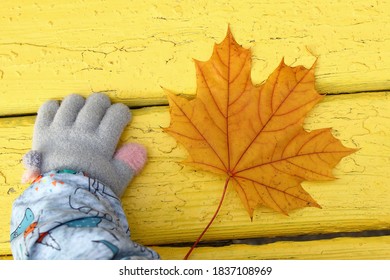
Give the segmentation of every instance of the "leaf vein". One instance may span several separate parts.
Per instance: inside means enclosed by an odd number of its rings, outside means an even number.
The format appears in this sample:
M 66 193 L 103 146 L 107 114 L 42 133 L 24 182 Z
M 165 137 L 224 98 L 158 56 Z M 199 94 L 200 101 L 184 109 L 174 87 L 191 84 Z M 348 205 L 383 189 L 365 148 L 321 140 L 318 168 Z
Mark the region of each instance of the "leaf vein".
M 177 108 L 179 108 L 179 109 L 188 120 L 189 122 L 194 128 L 198 133 L 204 140 L 217 157 L 223 166 L 226 168 L 226 166 L 223 161 L 219 154 L 218 154 L 216 150 L 211 144 L 208 140 L 201 132 L 198 128 L 193 122 L 191 119 L 177 103 L 173 100 L 171 101 L 174 102 Z

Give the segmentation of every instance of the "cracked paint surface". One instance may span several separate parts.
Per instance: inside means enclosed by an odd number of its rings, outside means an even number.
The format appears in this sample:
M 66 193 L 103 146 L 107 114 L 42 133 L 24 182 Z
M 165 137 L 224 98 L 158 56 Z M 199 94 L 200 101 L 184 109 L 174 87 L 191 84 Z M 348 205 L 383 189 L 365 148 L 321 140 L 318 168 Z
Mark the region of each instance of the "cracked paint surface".
M 357 153 L 343 160 L 337 167 L 334 173 L 338 179 L 323 187 L 321 182 L 305 182 L 304 187 L 320 200 L 324 207 L 320 212 L 309 209 L 294 213 L 287 219 L 278 219 L 268 210 L 261 208 L 254 218 L 254 222 L 248 224 L 247 214 L 239 202 L 234 191 L 228 191 L 224 205 L 208 238 L 254 237 L 272 235 L 291 235 L 308 232 L 347 231 L 351 226 L 361 230 L 373 228 L 389 223 L 390 207 L 387 202 L 390 198 L 390 191 L 386 184 L 390 179 L 388 172 L 390 149 L 388 142 L 390 127 L 389 92 L 347 94 L 326 96 L 323 102 L 317 105 L 305 121 L 305 129 L 309 130 L 321 127 L 333 127 L 333 134 L 342 139 L 345 145 L 362 148 Z M 203 229 L 204 223 L 213 213 L 219 197 L 220 185 L 224 183 L 224 179 L 191 168 L 179 163 L 187 157 L 185 149 L 161 130 L 169 124 L 169 114 L 167 105 L 133 110 L 133 120 L 131 125 L 127 127 L 121 138 L 121 142 L 136 142 L 144 144 L 148 151 L 149 160 L 143 172 L 134 180 L 124 196 L 123 203 L 131 225 L 133 237 L 147 244 L 161 244 L 193 241 L 195 233 Z M 0 142 L 0 169 L 7 180 L 7 184 L 0 184 L 0 198 L 8 197 L 6 203 L 10 204 L 12 198 L 17 196 L 24 188 L 19 182 L 19 178 L 22 173 L 22 167 L 19 162 L 22 155 L 29 148 L 34 117 L 22 117 L 0 119 L 0 135 L 7 135 L 8 139 Z M 6 219 L 0 218 L 0 228 L 6 229 Z M 12 185 L 14 192 L 8 192 Z M 6 236 L 4 232 L 0 232 L 0 236 Z
M 190 1 L 93 1 L 86 1 L 49 3 L 45 1 L 17 4 L 13 1 L 3 1 L 0 23 L 0 256 L 9 254 L 9 220 L 12 202 L 27 186 L 20 184 L 20 177 L 23 172 L 20 158 L 30 147 L 36 112 L 41 103 L 49 99 L 60 99 L 72 92 L 88 95 L 93 91 L 105 92 L 116 102 L 123 102 L 135 108 L 133 121 L 121 139 L 121 143 L 133 141 L 144 144 L 148 148 L 149 160 L 143 172 L 132 183 L 123 200 L 123 204 L 131 225 L 133 239 L 146 244 L 170 244 L 180 242 L 192 242 L 214 211 L 224 180 L 184 166 L 179 162 L 187 157 L 185 150 L 161 130 L 170 123 L 165 92 L 160 88 L 176 89 L 186 97 L 195 91 L 195 71 L 191 59 L 208 60 L 213 43 L 223 40 L 228 24 L 243 46 L 253 48 L 253 81 L 260 84 L 275 67 L 283 56 L 289 65 L 311 65 L 314 59 L 313 54 L 318 57 L 316 75 L 318 91 L 328 95 L 312 112 L 305 124 L 305 128 L 333 127 L 333 133 L 348 146 L 362 148 L 356 154 L 342 161 L 334 173 L 341 178 L 324 187 L 321 183 L 306 182 L 304 188 L 321 201 L 323 208 L 320 212 L 309 209 L 294 213 L 287 220 L 264 209 L 258 212 L 251 224 L 233 191 L 228 192 L 219 216 L 206 237 L 206 241 L 292 235 L 390 228 L 389 182 L 390 144 L 390 63 L 389 59 L 390 39 L 389 2 L 368 0 L 350 1 L 314 1 L 299 0 L 279 2 L 270 1 L 199 1 L 196 6 Z M 226 246 L 219 248 L 200 248 L 201 256 L 231 256 L 261 258 L 305 258 L 345 256 L 347 251 L 357 253 L 350 257 L 388 256 L 389 249 L 379 237 L 370 240 L 340 239 L 314 243 L 287 242 L 270 247 L 256 247 Z M 180 258 L 187 249 L 159 247 L 164 256 Z
M 332 1 L 315 3 L 305 0 L 281 2 L 276 4 L 272 1 L 232 1 L 199 2 L 196 6 L 187 1 L 175 3 L 168 1 L 102 1 L 93 0 L 74 3 L 26 3 L 18 6 L 10 1 L 2 3 L 2 16 L 0 20 L 0 79 L 2 83 L 0 96 L 4 102 L 0 108 L 0 115 L 12 115 L 36 112 L 42 100 L 61 97 L 72 91 L 86 95 L 92 91 L 106 92 L 116 101 L 120 101 L 132 106 L 167 105 L 166 95 L 159 87 L 174 88 L 185 94 L 195 92 L 194 69 L 191 59 L 206 60 L 213 43 L 221 41 L 229 24 L 241 43 L 253 49 L 253 81 L 261 84 L 283 56 L 288 64 L 301 64 L 310 65 L 313 61 L 312 53 L 319 57 L 316 75 L 318 91 L 325 93 L 379 91 L 390 89 L 390 67 L 387 53 L 390 48 L 390 22 L 388 21 L 390 2 L 362 1 L 347 2 Z M 11 92 L 27 102 L 21 104 L 6 93 Z M 306 16 L 297 18 L 298 13 Z

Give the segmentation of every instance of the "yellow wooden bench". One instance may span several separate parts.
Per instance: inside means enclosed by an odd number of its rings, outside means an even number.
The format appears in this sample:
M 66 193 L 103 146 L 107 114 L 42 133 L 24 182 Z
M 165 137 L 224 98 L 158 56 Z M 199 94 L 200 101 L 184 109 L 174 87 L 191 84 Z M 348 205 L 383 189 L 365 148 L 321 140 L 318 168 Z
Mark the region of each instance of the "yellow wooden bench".
M 346 146 L 362 148 L 344 160 L 334 169 L 337 180 L 326 182 L 305 182 L 304 187 L 322 207 L 297 210 L 286 216 L 264 208 L 257 209 L 252 223 L 236 194 L 230 187 L 218 217 L 190 258 L 197 259 L 390 259 L 390 2 L 386 1 L 311 1 L 212 1 L 182 1 L 36 1 L 6 1 L 1 2 L 0 24 L 0 259 L 10 259 L 9 226 L 12 202 L 27 186 L 20 183 L 22 173 L 21 156 L 30 149 L 35 114 L 40 105 L 48 99 L 60 99 L 72 92 L 87 95 L 93 92 L 105 92 L 116 102 L 123 102 L 133 108 L 133 122 L 126 130 L 120 141 L 143 143 L 149 150 L 149 162 L 143 172 L 132 182 L 123 199 L 123 205 L 131 227 L 133 239 L 146 245 L 152 245 L 164 259 L 181 259 L 206 225 L 214 212 L 222 192 L 224 179 L 209 173 L 195 170 L 180 163 L 186 156 L 185 149 L 161 129 L 170 125 L 167 100 L 161 86 L 191 96 L 195 91 L 195 70 L 192 59 L 207 60 L 211 55 L 213 44 L 223 39 L 229 24 L 238 42 L 253 50 L 253 82 L 262 83 L 284 56 L 287 64 L 309 66 L 315 61 L 310 51 L 319 57 L 316 73 L 318 91 L 328 96 L 311 112 L 304 125 L 308 129 L 333 127 L 333 132 Z

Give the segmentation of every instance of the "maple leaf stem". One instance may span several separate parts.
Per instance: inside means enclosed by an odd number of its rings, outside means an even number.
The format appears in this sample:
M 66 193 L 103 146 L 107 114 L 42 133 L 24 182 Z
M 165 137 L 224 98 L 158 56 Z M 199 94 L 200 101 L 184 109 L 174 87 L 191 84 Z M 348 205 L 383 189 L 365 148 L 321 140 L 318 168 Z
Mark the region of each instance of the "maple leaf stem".
M 184 260 L 187 260 L 193 251 L 209 228 L 210 227 L 217 216 L 224 200 L 229 182 L 231 178 L 231 176 L 230 176 L 226 179 L 222 195 L 217 208 L 213 216 L 208 224 L 199 236 L 190 249 L 186 255 L 185 254 Z

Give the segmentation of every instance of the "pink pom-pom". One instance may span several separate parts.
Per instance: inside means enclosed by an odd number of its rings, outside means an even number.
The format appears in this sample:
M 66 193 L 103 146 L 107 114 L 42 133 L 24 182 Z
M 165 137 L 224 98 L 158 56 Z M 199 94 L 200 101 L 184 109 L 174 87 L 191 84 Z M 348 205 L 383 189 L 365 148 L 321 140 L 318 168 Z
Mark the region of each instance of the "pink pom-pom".
M 22 176 L 21 182 L 24 184 L 29 183 L 30 183 L 36 179 L 40 174 L 39 170 L 27 169 Z
M 130 144 L 126 144 L 119 149 L 117 151 L 114 156 L 114 158 L 120 160 L 124 162 L 137 174 L 141 171 L 145 164 L 147 160 L 147 152 L 144 146 L 134 143 L 128 143 Z

